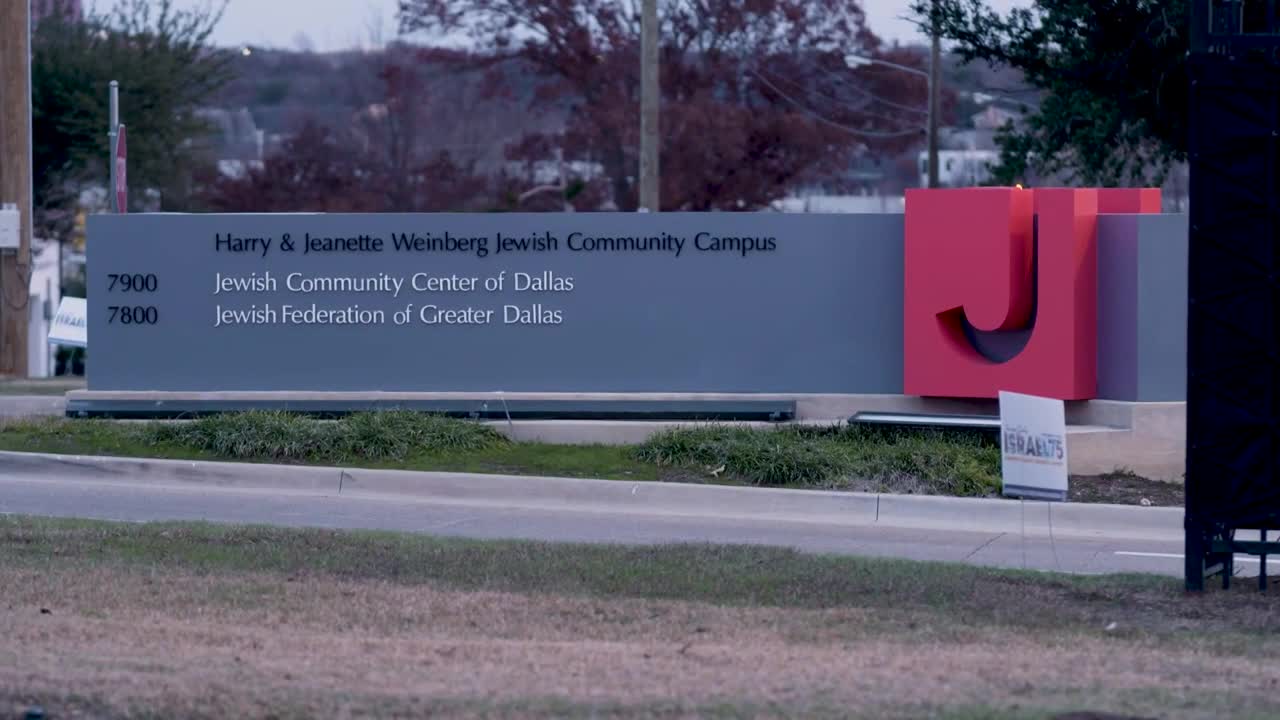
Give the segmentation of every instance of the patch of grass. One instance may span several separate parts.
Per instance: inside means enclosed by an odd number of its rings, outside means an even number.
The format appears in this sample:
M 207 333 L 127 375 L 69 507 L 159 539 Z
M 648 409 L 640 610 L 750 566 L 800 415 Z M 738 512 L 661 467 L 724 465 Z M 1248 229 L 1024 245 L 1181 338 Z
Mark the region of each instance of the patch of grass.
M 10 450 L 88 454 L 112 454 L 153 457 L 322 464 L 333 463 L 396 464 L 420 456 L 475 453 L 500 449 L 512 444 L 505 437 L 487 425 L 406 411 L 393 411 L 355 414 L 333 421 L 282 412 L 266 411 L 215 415 L 181 422 L 125 422 L 47 418 L 0 422 L 0 448 Z
M 729 426 L 690 427 L 663 431 L 638 448 L 512 443 L 490 425 L 406 411 L 385 411 L 325 420 L 283 412 L 251 412 L 216 415 L 182 422 L 112 422 L 50 418 L 0 423 L 0 449 L 77 454 L 106 454 L 165 458 L 350 465 L 384 468 L 539 475 L 609 479 L 745 483 L 754 485 L 978 496 L 995 494 L 1000 489 L 999 448 L 983 438 L 952 433 L 839 427 L 823 428 L 792 426 L 766 430 Z
M 619 446 L 572 446 L 535 443 L 508 443 L 482 452 L 460 452 L 454 451 L 413 456 L 402 466 L 445 471 L 644 481 L 670 481 L 702 478 L 640 461 L 634 457 L 630 448 Z
M 986 705 L 960 706 L 937 709 L 933 712 L 918 712 L 914 717 L 928 717 L 949 720 L 1154 720 L 1158 718 L 1187 717 L 1231 718 L 1235 720 L 1270 720 L 1276 717 L 1276 702 L 1266 697 L 1247 696 L 1218 689 L 1165 687 L 1113 689 L 1100 695 L 1091 689 L 1048 685 L 1034 688 L 1034 702 L 1011 708 Z M 902 712 L 901 717 L 913 717 Z
M 636 449 L 637 458 L 659 465 L 714 470 L 756 485 L 820 487 L 885 492 L 912 492 L 967 496 L 993 495 L 1000 490 L 1000 456 L 998 447 L 992 439 L 956 433 L 867 428 L 856 426 L 821 428 L 789 426 L 773 430 L 710 426 L 697 428 L 679 428 L 661 432 Z
M 104 420 L 71 420 L 49 417 L 30 419 L 0 419 L 0 450 L 83 455 L 103 455 L 133 457 L 149 457 L 192 460 L 216 460 L 220 458 L 211 452 L 158 440 L 146 425 L 141 423 L 123 423 Z
M 14 516 L 0 518 L 0 552 L 11 566 L 42 567 L 70 562 L 214 574 L 251 572 L 296 575 L 320 574 L 345 580 L 440 586 L 461 590 L 704 602 L 723 606 L 816 609 L 859 607 L 886 614 L 920 610 L 939 613 L 957 623 L 1107 635 L 1129 639 L 1225 636 L 1263 640 L 1280 630 L 1280 617 L 1269 597 L 1256 593 L 1211 593 L 1187 597 L 1177 579 L 1145 575 L 1077 576 L 892 559 L 813 555 L 783 548 L 713 545 L 626 546 L 520 541 L 483 541 L 375 531 L 346 531 L 170 522 L 145 524 Z
M 874 713 L 852 712 L 845 706 L 801 705 L 797 707 L 745 702 L 727 702 L 705 705 L 669 700 L 633 703 L 604 700 L 569 701 L 554 697 L 503 701 L 485 698 L 388 697 L 357 690 L 312 690 L 312 694 L 295 699 L 272 702 L 267 717 L 277 720 L 312 720 L 317 717 L 384 718 L 472 718 L 491 720 L 499 718 L 565 720 L 672 720 L 678 718 L 705 718 L 709 720 L 752 720 L 764 717 L 802 717 L 813 720 L 857 720 L 863 718 L 879 720 L 917 720 L 921 715 L 889 712 L 879 707 Z M 45 698 L 13 694 L 15 699 L 7 701 L 5 690 L 0 686 L 0 708 L 10 705 L 18 709 L 36 705 L 60 709 L 64 717 L 159 720 L 178 717 L 194 720 L 222 720 L 244 710 L 223 698 L 212 696 L 164 703 L 168 712 L 157 709 L 155 703 L 131 703 L 118 708 L 94 699 L 72 694 L 50 694 Z M 990 716 L 966 715 L 962 717 L 986 720 L 1048 720 L 1046 715 L 1024 714 L 1013 716 L 1003 714 Z M 330 707 L 338 706 L 346 712 L 334 713 Z M 953 720 L 949 714 L 942 720 Z
M 408 411 L 392 411 L 353 414 L 336 421 L 328 421 L 286 412 L 265 411 L 214 415 L 187 422 L 144 424 L 139 432 L 154 444 L 185 447 L 228 459 L 321 463 L 357 460 L 380 461 L 402 461 L 414 453 L 473 452 L 508 444 L 506 438 L 486 425 Z
M 274 462 L 305 464 L 335 464 L 390 469 L 492 473 L 634 480 L 686 479 L 688 474 L 644 463 L 633 457 L 629 448 L 617 446 L 574 446 L 511 442 L 489 426 L 469 421 L 386 411 L 326 421 L 279 413 L 230 414 L 172 423 L 44 418 L 0 421 L 0 450 L 87 455 L 106 455 L 171 459 Z
M 18 652 L 0 652 L 0 716 L 38 702 L 54 717 L 688 717 L 1013 718 L 1276 717 L 1272 640 L 1280 625 L 1272 600 L 1254 591 L 1185 596 L 1175 579 L 1144 576 L 1081 577 L 893 560 L 819 556 L 772 548 L 695 545 L 644 547 L 453 540 L 406 534 L 173 523 L 142 524 L 0 516 L 0 632 Z
M 216 457 L 237 460 L 257 459 L 291 461 L 313 458 L 329 458 L 338 454 L 340 438 L 345 434 L 337 424 L 319 422 L 302 416 L 273 412 L 251 412 L 242 414 L 220 415 L 197 419 L 189 422 L 135 425 L 130 429 L 152 444 L 178 446 L 208 453 Z M 379 455 L 379 447 L 372 451 Z
M 559 720 L 671 720 L 677 718 L 704 718 L 708 720 L 751 720 L 778 717 L 801 717 L 811 720 L 1005 720 L 1150 720 L 1150 715 L 1074 714 L 1031 708 L 1012 709 L 983 706 L 951 708 L 923 705 L 858 707 L 844 704 L 806 703 L 764 703 L 745 701 L 728 701 L 712 704 L 698 704 L 669 699 L 638 703 L 598 700 L 570 701 L 554 697 L 507 701 L 482 698 L 414 697 L 390 698 L 366 692 L 337 690 L 271 703 L 269 717 L 279 720 L 310 720 L 327 707 L 323 699 L 348 711 L 341 715 L 356 718 L 413 717 L 554 719 Z M 117 708 L 98 699 L 75 694 L 51 694 L 43 698 L 12 693 L 13 700 L 0 687 L 0 707 L 24 708 L 34 705 L 60 709 L 65 717 L 122 718 L 225 718 L 237 705 L 215 696 L 164 703 L 169 712 L 160 711 L 154 703 L 133 703 Z M 1245 720 L 1269 716 L 1233 713 L 1229 716 Z

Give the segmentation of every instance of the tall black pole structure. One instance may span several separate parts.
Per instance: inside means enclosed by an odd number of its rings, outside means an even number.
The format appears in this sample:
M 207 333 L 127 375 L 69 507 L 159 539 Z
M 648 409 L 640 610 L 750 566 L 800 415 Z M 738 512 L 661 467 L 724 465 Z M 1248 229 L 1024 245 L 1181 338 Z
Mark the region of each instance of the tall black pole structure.
M 1266 554 L 1280 554 L 1275 532 L 1280 525 L 1280 166 L 1280 0 L 1193 0 L 1189 58 L 1190 261 L 1189 265 L 1186 514 L 1186 589 L 1203 590 L 1206 576 L 1221 572 L 1224 588 L 1229 584 L 1236 552 L 1262 556 L 1259 587 L 1266 587 Z

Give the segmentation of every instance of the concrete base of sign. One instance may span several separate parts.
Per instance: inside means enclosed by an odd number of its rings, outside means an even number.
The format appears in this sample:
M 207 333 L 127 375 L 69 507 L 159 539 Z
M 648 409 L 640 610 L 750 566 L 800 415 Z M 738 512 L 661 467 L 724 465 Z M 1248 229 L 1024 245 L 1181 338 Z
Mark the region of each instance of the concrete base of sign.
M 887 395 L 576 393 L 219 392 L 197 393 L 153 392 L 119 392 L 79 390 L 67 393 L 67 415 L 109 415 L 124 407 L 200 407 L 208 411 L 230 411 L 251 408 L 274 408 L 313 412 L 335 412 L 357 405 L 366 408 L 389 408 L 448 402 L 451 407 L 472 404 L 490 415 L 504 403 L 537 401 L 566 406 L 580 404 L 584 409 L 604 403 L 635 408 L 646 404 L 690 407 L 700 402 L 758 412 L 793 408 L 793 421 L 813 425 L 842 424 L 855 413 L 864 411 L 937 414 L 998 415 L 996 400 L 956 400 Z M 1131 402 L 1098 400 L 1067 403 L 1069 472 L 1079 475 L 1100 475 L 1126 470 L 1153 479 L 1182 481 L 1185 464 L 1185 402 Z M 571 419 L 549 420 L 489 420 L 498 429 L 517 440 L 571 444 L 637 444 L 661 429 L 690 424 L 686 421 Z M 748 425 L 776 428 L 777 423 L 753 422 Z

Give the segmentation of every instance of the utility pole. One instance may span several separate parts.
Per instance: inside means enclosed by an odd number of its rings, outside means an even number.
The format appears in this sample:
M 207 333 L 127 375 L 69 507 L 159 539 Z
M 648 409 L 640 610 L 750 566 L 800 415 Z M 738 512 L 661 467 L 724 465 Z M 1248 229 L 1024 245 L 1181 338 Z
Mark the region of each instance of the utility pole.
M 937 0 L 933 0 L 930 22 L 931 53 L 928 94 L 928 188 L 939 188 L 939 126 L 941 83 L 941 42 L 936 22 L 937 8 Z
M 657 12 L 657 0 L 643 0 L 641 27 L 641 111 L 639 189 L 639 207 L 650 212 L 659 212 L 659 187 L 659 110 L 660 106 L 659 55 L 660 40 Z
M 0 205 L 11 203 L 17 207 L 20 217 L 18 249 L 0 249 L 0 375 L 26 377 L 28 368 L 27 347 L 30 262 L 30 246 L 32 231 L 32 180 L 30 54 L 30 0 L 0 0 Z

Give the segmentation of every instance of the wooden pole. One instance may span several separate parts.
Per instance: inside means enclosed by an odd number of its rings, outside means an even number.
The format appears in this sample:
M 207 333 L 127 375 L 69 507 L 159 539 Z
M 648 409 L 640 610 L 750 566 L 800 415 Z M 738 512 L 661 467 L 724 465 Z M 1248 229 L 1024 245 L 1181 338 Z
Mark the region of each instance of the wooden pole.
M 0 204 L 11 203 L 17 206 L 20 214 L 19 250 L 0 250 L 0 376 L 26 377 L 27 373 L 29 290 L 32 225 L 32 194 L 30 42 L 30 0 L 0 0 Z
M 659 52 L 660 42 L 656 0 L 643 0 L 641 31 L 641 109 L 639 206 L 651 212 L 659 211 L 659 141 L 660 137 L 659 126 L 660 93 L 659 76 Z
M 939 135 L 941 80 L 941 48 L 940 37 L 935 24 L 931 19 L 930 28 L 931 44 L 928 110 L 928 188 L 939 188 Z M 933 7 L 936 14 L 936 0 L 934 0 Z

